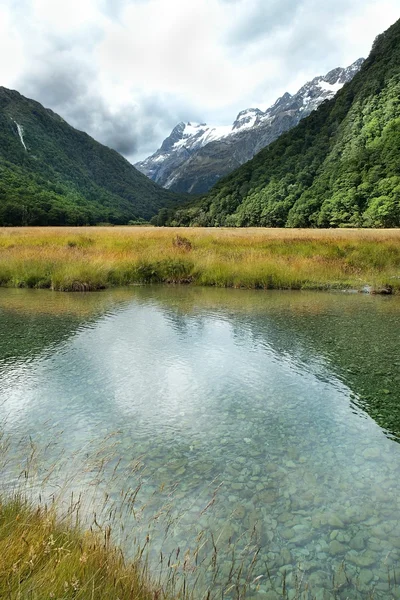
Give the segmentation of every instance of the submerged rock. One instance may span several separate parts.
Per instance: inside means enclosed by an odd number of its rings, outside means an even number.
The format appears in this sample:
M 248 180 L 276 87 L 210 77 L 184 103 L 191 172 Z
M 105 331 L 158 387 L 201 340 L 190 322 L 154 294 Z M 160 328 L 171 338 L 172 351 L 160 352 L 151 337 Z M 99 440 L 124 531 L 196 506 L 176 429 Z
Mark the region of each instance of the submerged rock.
M 372 447 L 373 448 L 367 448 L 367 449 L 363 451 L 363 457 L 366 459 L 375 459 L 380 457 L 380 449 L 375 447 L 376 448 Z
M 347 547 L 343 544 L 337 541 L 338 540 L 334 540 L 330 542 L 329 547 L 329 553 L 334 556 L 338 555 L 339 554 L 343 554 L 347 551 Z
M 358 533 L 351 539 L 349 543 L 350 547 L 354 550 L 363 550 L 365 547 L 365 540 L 364 536 L 360 533 Z

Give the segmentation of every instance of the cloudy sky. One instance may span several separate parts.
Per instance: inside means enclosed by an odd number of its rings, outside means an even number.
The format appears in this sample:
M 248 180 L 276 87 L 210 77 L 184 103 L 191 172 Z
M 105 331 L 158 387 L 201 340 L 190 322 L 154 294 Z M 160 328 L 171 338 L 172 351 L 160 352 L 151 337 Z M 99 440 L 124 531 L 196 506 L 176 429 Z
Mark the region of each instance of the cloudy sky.
M 87 131 L 96 139 L 116 149 L 133 162 L 153 153 L 175 125 L 181 120 L 221 125 L 231 123 L 239 111 L 250 106 L 266 108 L 286 91 L 293 93 L 306 81 L 337 66 L 347 66 L 361 56 L 367 56 L 374 38 L 400 17 L 400 0 L 242 0 L 0 0 L 0 85 L 15 89 L 56 111 L 75 127 Z

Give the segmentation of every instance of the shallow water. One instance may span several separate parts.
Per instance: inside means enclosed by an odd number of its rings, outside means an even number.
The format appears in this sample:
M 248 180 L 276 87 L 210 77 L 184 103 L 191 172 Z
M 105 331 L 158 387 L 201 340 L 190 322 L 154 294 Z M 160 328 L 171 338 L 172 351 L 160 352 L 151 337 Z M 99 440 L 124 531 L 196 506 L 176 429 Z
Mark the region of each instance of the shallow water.
M 400 299 L 338 294 L 153 287 L 85 295 L 0 289 L 0 394 L 5 433 L 11 438 L 11 460 L 3 470 L 5 480 L 14 481 L 17 474 L 33 468 L 37 458 L 38 479 L 43 480 L 52 463 L 59 464 L 43 486 L 48 494 L 85 488 L 85 495 L 99 502 L 104 486 L 117 507 L 120 490 L 142 484 L 136 499 L 137 516 L 144 529 L 150 519 L 153 552 L 194 549 L 204 531 L 212 532 L 218 552 L 217 583 L 222 585 L 229 575 L 233 547 L 247 570 L 256 547 L 261 549 L 248 581 L 261 576 L 246 592 L 263 600 L 284 588 L 289 597 L 296 597 L 296 589 L 306 589 L 304 598 L 367 598 L 371 589 L 375 598 L 399 597 L 400 559 L 400 445 L 393 439 L 400 430 L 396 406 L 399 395 Z M 23 438 L 36 450 L 27 468 Z M 135 534 L 124 531 L 124 544 L 129 544 Z M 97 477 L 97 487 L 88 483 Z

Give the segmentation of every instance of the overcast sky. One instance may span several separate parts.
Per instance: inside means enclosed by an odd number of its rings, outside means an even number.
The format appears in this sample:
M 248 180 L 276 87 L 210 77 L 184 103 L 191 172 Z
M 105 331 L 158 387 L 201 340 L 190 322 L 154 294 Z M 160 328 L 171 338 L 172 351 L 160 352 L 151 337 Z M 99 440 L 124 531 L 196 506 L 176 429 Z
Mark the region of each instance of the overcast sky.
M 248 107 L 266 108 L 286 91 L 293 93 L 308 80 L 337 66 L 347 66 L 361 56 L 367 56 L 375 37 L 400 17 L 400 0 L 0 0 L 0 85 L 15 89 L 51 108 L 73 125 L 120 152 L 133 162 L 152 154 L 179 121 L 205 122 L 215 125 L 232 123 L 238 111 Z

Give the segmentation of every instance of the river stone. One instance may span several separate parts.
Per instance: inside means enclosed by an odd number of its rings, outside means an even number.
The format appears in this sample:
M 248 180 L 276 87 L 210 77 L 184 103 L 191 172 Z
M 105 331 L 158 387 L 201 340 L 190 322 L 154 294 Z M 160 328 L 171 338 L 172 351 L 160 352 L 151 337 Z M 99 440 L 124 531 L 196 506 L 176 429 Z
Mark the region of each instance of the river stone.
M 373 573 L 369 570 L 365 569 L 361 569 L 359 576 L 359 580 L 361 584 L 366 585 L 373 579 Z
M 347 534 L 342 531 L 340 531 L 337 536 L 336 538 L 339 542 L 348 544 L 350 540 L 350 535 Z
M 385 532 L 383 524 L 379 524 L 381 525 L 370 528 L 370 534 L 372 537 L 376 537 L 378 539 L 386 540 L 387 538 L 387 533 Z
M 366 459 L 375 459 L 379 457 L 380 455 L 380 449 L 375 447 L 371 447 L 373 448 L 368 448 L 362 452 L 363 456 Z
M 290 574 L 291 574 L 293 569 L 293 565 L 291 564 L 284 564 L 283 566 L 279 568 L 279 572 L 283 575 L 285 575 L 286 583 L 288 580 L 288 578 Z
M 376 562 L 376 558 L 375 555 L 367 551 L 363 554 L 355 554 L 349 553 L 346 558 L 350 562 L 351 562 L 359 567 L 367 567 L 372 565 Z
M 357 533 L 350 541 L 349 543 L 350 547 L 354 550 L 363 550 L 365 546 L 365 539 L 362 535 L 361 533 Z
M 252 511 L 251 509 L 248 514 L 247 523 L 248 528 L 251 530 L 261 521 L 262 517 L 261 513 L 257 511 L 254 507 Z
M 287 528 L 283 530 L 281 534 L 283 538 L 287 540 L 291 540 L 294 536 L 294 533 L 292 529 Z
M 266 530 L 265 536 L 269 543 L 273 541 L 274 539 L 274 532 L 270 530 L 268 530 L 267 532 Z M 257 535 L 262 535 L 262 524 L 258 524 L 259 529 L 260 527 L 260 533 Z M 257 529 L 256 530 L 257 532 Z
M 317 590 L 322 589 L 329 583 L 328 574 L 321 570 L 317 570 L 310 574 L 308 578 L 307 582 L 309 586 L 312 590 Z
M 383 542 L 380 541 L 375 538 L 373 539 L 376 541 L 370 540 L 368 542 L 368 549 L 373 552 L 376 553 L 381 552 L 383 548 Z
M 272 462 L 269 462 L 265 464 L 265 471 L 268 472 L 273 472 L 277 470 L 277 466 L 276 464 Z
M 282 559 L 284 564 L 287 563 L 285 564 L 291 563 L 292 559 L 291 552 L 286 548 L 284 548 L 281 552 L 280 556 L 281 556 Z
M 278 515 L 277 520 L 279 522 L 284 523 L 291 520 L 292 519 L 292 515 L 290 513 L 286 512 L 285 512 Z
M 303 546 L 313 537 L 313 532 L 309 531 L 303 531 L 299 533 L 298 533 L 295 538 L 292 539 L 292 542 L 298 546 L 302 547 Z
M 315 486 L 317 481 L 315 475 L 307 472 L 304 476 L 304 482 L 309 486 Z
M 348 583 L 348 579 L 345 572 L 344 568 L 339 568 L 337 572 L 335 573 L 334 577 L 334 581 L 335 587 L 339 587 L 339 588 L 344 586 Z
M 273 503 L 277 500 L 278 496 L 275 490 L 265 490 L 258 495 L 261 502 L 264 503 Z
M 233 525 L 229 523 L 227 523 L 219 534 L 218 537 L 218 541 L 220 545 L 225 545 L 230 539 L 234 537 L 235 533 L 235 529 Z
M 241 504 L 240 504 L 235 507 L 233 514 L 235 518 L 242 519 L 244 518 L 246 514 L 246 510 L 244 506 Z
M 391 545 L 398 549 L 400 549 L 400 536 L 396 537 L 391 537 L 387 538 L 387 542 Z
M 241 483 L 232 483 L 231 486 L 233 490 L 238 491 L 243 489 L 244 485 Z
M 326 524 L 330 526 L 336 528 L 334 529 L 344 528 L 344 524 L 342 520 L 336 514 L 332 513 L 328 513 L 328 514 L 322 516 L 321 522 L 322 524 Z
M 345 553 L 347 549 L 345 545 L 341 543 L 336 540 L 334 540 L 330 542 L 329 547 L 329 553 L 334 556 Z

